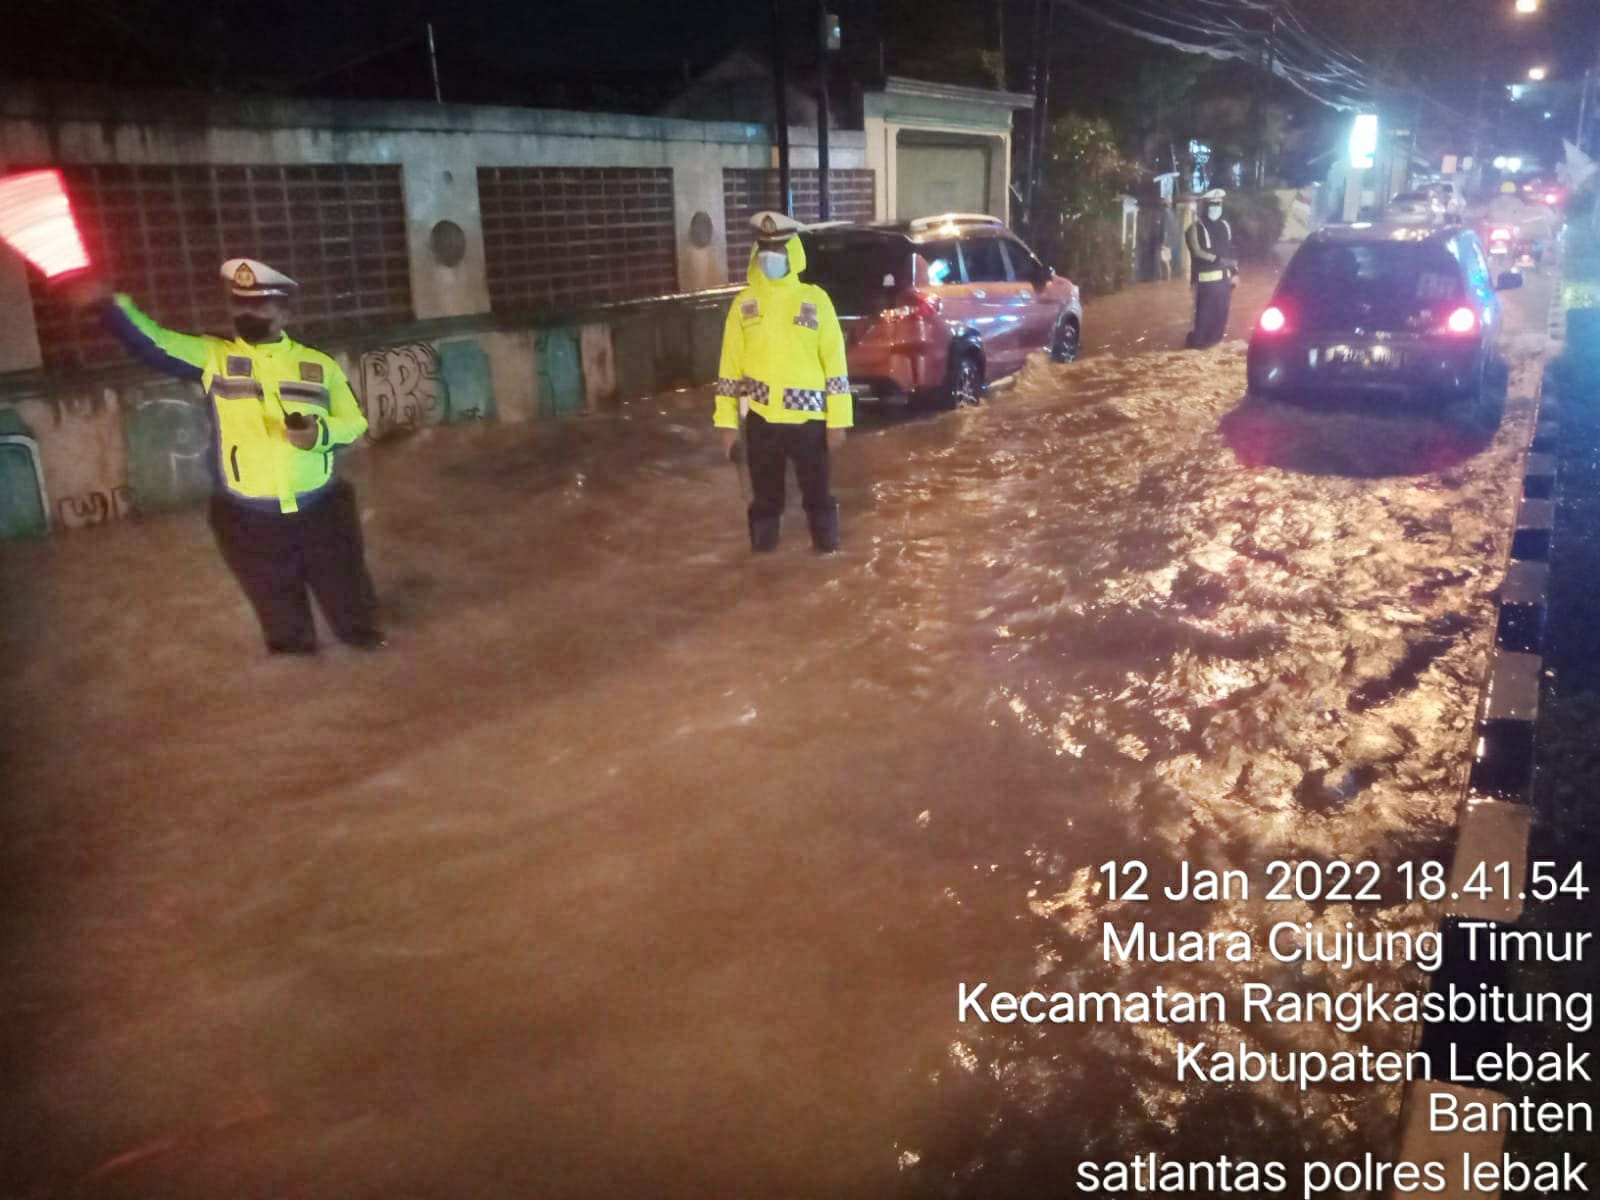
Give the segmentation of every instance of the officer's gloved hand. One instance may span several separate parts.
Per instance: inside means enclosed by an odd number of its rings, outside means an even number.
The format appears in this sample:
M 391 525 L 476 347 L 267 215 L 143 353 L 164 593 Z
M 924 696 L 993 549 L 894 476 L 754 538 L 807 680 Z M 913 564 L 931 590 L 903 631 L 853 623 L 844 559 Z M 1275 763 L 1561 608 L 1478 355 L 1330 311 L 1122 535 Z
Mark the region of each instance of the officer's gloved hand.
M 826 438 L 827 446 L 830 451 L 837 451 L 842 447 L 846 439 L 846 428 L 829 428 L 826 432 Z
M 318 442 L 321 435 L 320 418 L 296 413 L 289 416 L 286 423 L 286 436 L 291 444 L 302 450 L 311 450 Z
M 105 302 L 111 298 L 112 290 L 109 281 L 92 269 L 68 274 L 54 283 L 69 305 L 76 309 L 83 309 Z

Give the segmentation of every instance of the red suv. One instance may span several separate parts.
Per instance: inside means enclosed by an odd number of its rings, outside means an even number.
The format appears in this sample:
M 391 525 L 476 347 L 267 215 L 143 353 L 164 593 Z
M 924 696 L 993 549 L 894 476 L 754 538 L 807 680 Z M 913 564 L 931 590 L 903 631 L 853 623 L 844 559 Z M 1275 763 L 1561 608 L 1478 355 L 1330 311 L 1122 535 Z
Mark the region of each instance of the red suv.
M 849 376 L 857 399 L 956 405 L 977 403 L 988 383 L 1018 370 L 1031 350 L 1048 349 L 1055 361 L 1070 361 L 1078 355 L 1082 315 L 1079 288 L 1047 267 L 996 218 L 982 215 L 947 214 L 894 224 L 828 223 L 800 231 L 808 263 L 802 278 L 827 290 L 839 315 L 846 339 Z

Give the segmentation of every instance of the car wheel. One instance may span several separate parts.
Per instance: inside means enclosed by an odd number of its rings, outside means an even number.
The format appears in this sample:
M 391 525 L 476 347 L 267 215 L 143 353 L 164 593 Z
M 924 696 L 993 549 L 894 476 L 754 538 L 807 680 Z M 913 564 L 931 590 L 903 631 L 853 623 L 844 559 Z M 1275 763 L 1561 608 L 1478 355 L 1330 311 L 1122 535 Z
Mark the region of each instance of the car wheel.
M 981 401 L 984 389 L 983 366 L 981 359 L 976 352 L 969 349 L 957 352 L 951 358 L 947 382 L 942 397 L 945 407 L 952 408 L 978 405 Z
M 1491 436 L 1498 431 L 1504 415 L 1503 399 L 1505 394 L 1502 386 L 1496 386 L 1498 375 L 1495 363 L 1486 363 L 1478 382 L 1472 387 L 1459 394 L 1449 408 L 1447 419 L 1454 421 L 1473 433 Z
M 1077 322 L 1064 315 L 1058 322 L 1051 344 L 1050 351 L 1051 361 L 1059 363 L 1074 362 L 1078 357 L 1080 341 L 1080 329 Z

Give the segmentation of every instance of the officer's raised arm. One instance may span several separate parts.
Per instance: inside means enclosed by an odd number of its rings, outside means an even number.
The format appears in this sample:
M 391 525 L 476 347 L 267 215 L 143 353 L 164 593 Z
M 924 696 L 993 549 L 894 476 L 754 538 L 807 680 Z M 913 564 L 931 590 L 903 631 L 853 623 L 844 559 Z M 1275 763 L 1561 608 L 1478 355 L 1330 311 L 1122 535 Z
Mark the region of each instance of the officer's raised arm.
M 110 285 L 97 273 L 85 273 L 64 282 L 65 298 L 75 309 L 98 308 L 104 325 L 132 355 L 154 369 L 185 379 L 201 380 L 208 351 L 207 339 L 203 336 L 186 334 L 167 329 L 139 310 L 127 295 L 112 292 Z
M 136 358 L 155 369 L 181 378 L 200 380 L 208 354 L 208 339 L 204 336 L 181 333 L 165 328 L 138 309 L 127 295 L 118 293 L 102 304 L 102 318 L 106 326 Z

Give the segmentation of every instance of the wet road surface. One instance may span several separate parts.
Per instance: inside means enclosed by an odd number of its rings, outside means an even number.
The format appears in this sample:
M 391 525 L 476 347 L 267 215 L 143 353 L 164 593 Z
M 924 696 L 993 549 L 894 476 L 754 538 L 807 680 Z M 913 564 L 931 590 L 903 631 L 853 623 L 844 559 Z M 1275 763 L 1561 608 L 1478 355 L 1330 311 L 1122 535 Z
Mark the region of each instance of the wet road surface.
M 872 423 L 839 458 L 845 552 L 814 558 L 793 509 L 777 556 L 748 556 L 736 477 L 714 452 L 704 395 L 681 395 L 559 428 L 453 427 L 363 452 L 351 463 L 394 644 L 384 656 L 267 662 L 196 511 L 0 550 L 3 770 L 0 1194 L 21 1196 L 584 1197 L 1070 1195 L 1070 1164 L 1158 1150 L 1175 1155 L 1351 1153 L 1388 1146 L 1399 1090 L 1184 1087 L 1172 1078 L 1172 1030 L 1154 1026 L 985 1027 L 956 1021 L 957 982 L 1075 990 L 1317 984 L 1319 968 L 1102 962 L 1100 922 L 1134 918 L 1095 885 L 1100 862 L 1252 868 L 1271 856 L 1420 861 L 1447 855 L 1543 345 L 1544 288 L 1516 295 L 1506 420 L 1489 442 L 1428 416 L 1273 412 L 1242 405 L 1243 344 L 1172 353 L 1187 324 L 1186 288 L 1143 288 L 1090 307 L 1082 363 L 1039 363 L 979 409 Z M 1433 912 L 1390 896 L 1370 906 L 1145 905 L 1138 915 L 1161 928 L 1259 928 L 1278 919 L 1421 930 Z M 1323 1027 L 1230 1025 L 1203 1034 L 1255 1044 L 1352 1041 Z M 1233 329 L 1246 331 L 1269 280 L 1242 288 Z M 1360 966 L 1339 979 L 1398 985 L 1389 966 Z M 1405 1046 L 1408 1029 L 1366 1030 L 1372 1045 Z

